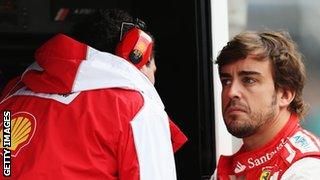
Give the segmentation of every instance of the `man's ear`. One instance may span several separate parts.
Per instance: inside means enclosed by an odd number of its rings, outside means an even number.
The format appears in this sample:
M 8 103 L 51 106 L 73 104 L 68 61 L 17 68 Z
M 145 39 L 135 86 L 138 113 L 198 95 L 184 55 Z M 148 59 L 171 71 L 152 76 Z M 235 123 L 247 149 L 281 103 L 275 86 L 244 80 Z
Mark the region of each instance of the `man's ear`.
M 282 107 L 288 107 L 293 100 L 295 96 L 295 92 L 293 90 L 289 89 L 287 89 L 279 88 L 278 90 L 279 106 Z

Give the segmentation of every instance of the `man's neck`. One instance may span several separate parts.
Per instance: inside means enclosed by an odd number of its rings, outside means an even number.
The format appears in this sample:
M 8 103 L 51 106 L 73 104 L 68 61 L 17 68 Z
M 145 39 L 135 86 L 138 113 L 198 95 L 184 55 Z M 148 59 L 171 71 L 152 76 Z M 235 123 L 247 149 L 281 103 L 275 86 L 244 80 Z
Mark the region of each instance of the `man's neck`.
M 263 146 L 269 142 L 281 131 L 288 121 L 290 117 L 291 113 L 287 110 L 283 110 L 285 111 L 280 111 L 278 115 L 276 115 L 274 119 L 271 121 L 261 126 L 256 133 L 248 137 L 243 138 L 243 142 L 244 142 L 243 148 L 247 151 L 254 150 Z

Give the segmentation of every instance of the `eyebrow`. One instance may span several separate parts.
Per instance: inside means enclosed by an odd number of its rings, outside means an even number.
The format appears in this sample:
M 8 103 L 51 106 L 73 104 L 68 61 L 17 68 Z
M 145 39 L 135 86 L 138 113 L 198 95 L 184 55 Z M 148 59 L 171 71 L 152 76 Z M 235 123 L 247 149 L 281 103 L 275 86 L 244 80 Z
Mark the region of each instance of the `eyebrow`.
M 237 74 L 239 74 L 239 76 L 252 75 L 261 75 L 261 73 L 256 71 L 241 71 Z M 220 73 L 220 77 L 231 77 L 231 74 L 227 73 Z
M 240 71 L 239 75 L 241 76 L 244 75 L 261 75 L 261 73 L 256 71 Z

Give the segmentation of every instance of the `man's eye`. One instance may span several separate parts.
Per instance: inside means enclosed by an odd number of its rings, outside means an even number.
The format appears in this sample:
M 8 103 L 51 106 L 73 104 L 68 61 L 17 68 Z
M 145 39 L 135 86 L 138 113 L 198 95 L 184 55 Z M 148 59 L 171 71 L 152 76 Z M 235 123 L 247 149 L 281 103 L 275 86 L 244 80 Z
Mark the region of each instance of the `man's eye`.
M 248 84 L 252 84 L 256 82 L 255 79 L 249 77 L 245 77 L 241 80 L 245 83 Z
M 221 82 L 223 86 L 225 86 L 231 84 L 231 80 L 229 79 L 221 79 Z

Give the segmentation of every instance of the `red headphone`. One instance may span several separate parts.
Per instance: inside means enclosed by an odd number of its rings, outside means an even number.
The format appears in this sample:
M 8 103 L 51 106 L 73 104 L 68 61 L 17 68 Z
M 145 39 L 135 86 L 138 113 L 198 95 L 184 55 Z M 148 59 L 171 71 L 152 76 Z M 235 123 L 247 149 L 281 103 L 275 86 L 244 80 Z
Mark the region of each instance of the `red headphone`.
M 126 34 L 125 33 L 122 39 L 118 44 L 116 48 L 115 54 L 125 59 L 130 62 L 134 65 L 139 69 L 141 69 L 143 65 L 144 65 L 150 60 L 152 53 L 153 41 L 151 37 L 146 33 L 140 29 L 135 27 L 131 28 Z

